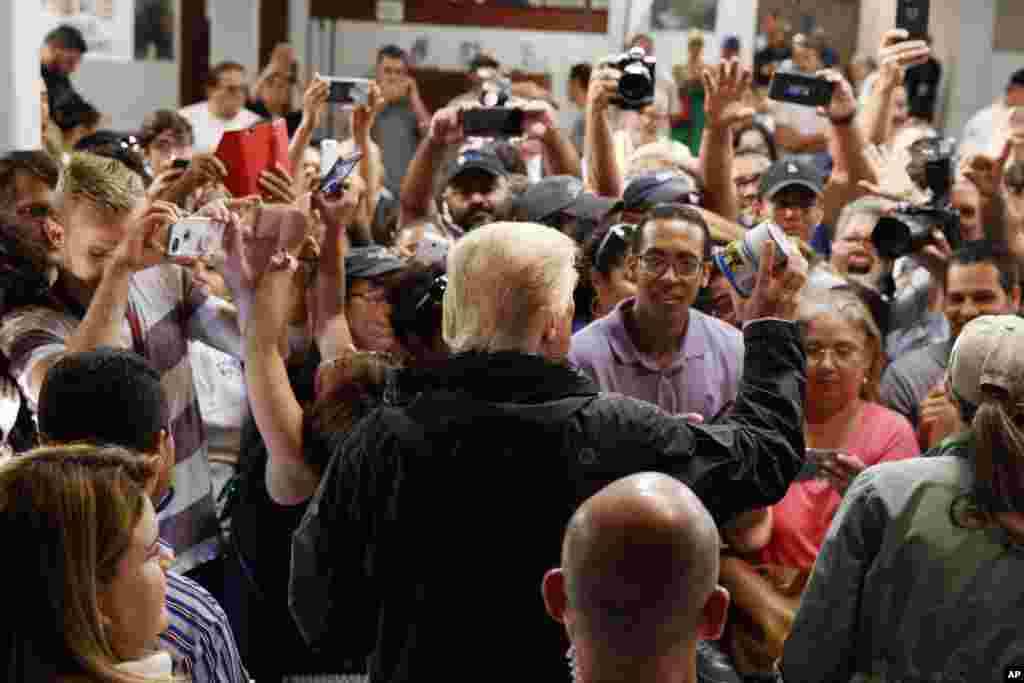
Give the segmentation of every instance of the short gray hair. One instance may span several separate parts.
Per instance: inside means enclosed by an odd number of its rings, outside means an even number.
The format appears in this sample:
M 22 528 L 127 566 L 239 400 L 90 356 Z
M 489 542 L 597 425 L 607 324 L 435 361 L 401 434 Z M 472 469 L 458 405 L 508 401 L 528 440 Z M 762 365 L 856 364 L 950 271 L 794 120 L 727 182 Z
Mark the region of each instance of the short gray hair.
M 474 230 L 456 242 L 448 257 L 449 286 L 444 297 L 443 337 L 453 351 L 490 350 L 497 344 L 516 344 L 525 342 L 530 331 L 536 326 L 539 316 L 545 313 L 563 314 L 569 309 L 578 277 L 575 268 L 577 246 L 574 241 L 557 230 L 533 223 L 495 223 Z

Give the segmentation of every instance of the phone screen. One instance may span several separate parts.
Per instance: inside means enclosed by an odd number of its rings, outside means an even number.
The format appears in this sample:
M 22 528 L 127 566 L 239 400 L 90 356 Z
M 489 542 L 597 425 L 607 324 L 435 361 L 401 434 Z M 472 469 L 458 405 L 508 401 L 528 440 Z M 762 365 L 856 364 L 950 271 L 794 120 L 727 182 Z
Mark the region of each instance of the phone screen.
M 369 82 L 364 79 L 346 78 L 329 78 L 328 102 L 344 105 L 358 105 L 367 104 L 369 93 Z
M 332 195 L 340 193 L 343 184 L 356 167 L 358 163 L 362 158 L 363 154 L 358 152 L 349 157 L 338 159 L 327 174 L 323 178 L 320 185 L 319 191 L 328 195 Z
M 831 100 L 835 84 L 828 80 L 809 77 L 797 74 L 777 72 L 773 77 L 769 90 L 769 97 L 774 100 L 788 102 L 804 106 L 828 106 Z

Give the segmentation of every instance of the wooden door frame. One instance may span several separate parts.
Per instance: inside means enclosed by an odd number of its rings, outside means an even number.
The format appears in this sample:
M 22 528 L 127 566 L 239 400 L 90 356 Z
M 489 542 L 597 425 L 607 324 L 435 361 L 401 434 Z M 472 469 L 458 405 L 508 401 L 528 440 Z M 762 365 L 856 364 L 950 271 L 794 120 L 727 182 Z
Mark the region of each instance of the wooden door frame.
M 273 49 L 278 44 L 284 42 L 290 42 L 289 30 L 290 4 L 289 0 L 260 0 L 259 19 L 259 66 L 261 70 L 268 62 Z
M 180 38 L 178 42 L 179 48 L 178 62 L 179 90 L 179 106 L 186 106 L 205 99 L 205 83 L 209 65 L 209 29 L 207 17 L 207 0 L 178 0 L 178 20 L 177 25 Z M 205 26 L 205 40 L 193 33 L 193 27 Z M 205 48 L 206 54 L 200 54 Z

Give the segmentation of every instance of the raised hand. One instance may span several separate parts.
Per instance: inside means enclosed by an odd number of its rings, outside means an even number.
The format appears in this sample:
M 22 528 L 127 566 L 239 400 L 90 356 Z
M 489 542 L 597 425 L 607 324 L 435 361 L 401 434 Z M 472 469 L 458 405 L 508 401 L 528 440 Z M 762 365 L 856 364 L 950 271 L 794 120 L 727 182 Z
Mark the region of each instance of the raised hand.
M 998 159 L 982 154 L 970 154 L 960 162 L 960 173 L 975 185 L 982 200 L 988 200 L 1003 192 L 1004 169 L 1013 147 L 1012 139 L 1006 139 Z
M 745 93 L 749 90 L 752 79 L 752 72 L 742 67 L 736 58 L 721 63 L 715 67 L 704 68 L 702 74 L 705 90 L 705 117 L 710 128 L 722 128 L 749 122 L 755 114 L 754 109 L 744 104 Z
M 465 139 L 461 118 L 462 111 L 467 107 L 453 105 L 437 110 L 431 120 L 429 131 L 429 139 L 438 144 L 457 144 Z
M 352 125 L 353 138 L 361 144 L 369 141 L 371 132 L 377 115 L 387 103 L 382 94 L 381 88 L 375 81 L 371 81 L 367 104 L 354 107 Z
M 296 195 L 294 191 L 295 181 L 288 172 L 279 166 L 263 170 L 260 174 L 258 183 L 264 197 L 268 202 L 286 204 L 294 204 L 296 200 Z
M 832 97 L 828 107 L 818 107 L 818 113 L 832 120 L 845 120 L 857 113 L 857 99 L 849 82 L 836 69 L 826 69 L 817 73 L 816 77 L 827 80 L 835 84 Z
M 592 75 L 588 89 L 587 102 L 588 111 L 604 112 L 618 93 L 619 83 L 622 74 L 619 70 L 606 65 L 598 66 L 597 71 Z
M 778 248 L 771 239 L 765 241 L 760 254 L 760 266 L 755 286 L 750 298 L 737 301 L 740 305 L 737 311 L 739 318 L 745 322 L 762 318 L 775 318 L 785 320 L 794 320 L 799 302 L 799 294 L 807 279 L 808 265 L 806 260 L 795 246 L 790 251 L 784 267 L 776 268 L 779 261 Z
M 325 107 L 329 93 L 329 83 L 321 77 L 320 73 L 315 73 L 303 96 L 303 122 L 307 127 L 316 128 L 320 126 L 323 111 Z
M 887 152 L 873 144 L 864 149 L 868 162 L 874 166 L 879 181 L 877 185 L 866 181 L 860 181 L 860 187 L 878 196 L 898 202 L 910 202 L 916 204 L 924 204 L 928 199 L 927 194 L 918 187 L 910 177 L 907 168 L 911 160 L 910 155 L 905 147 L 898 147 Z
M 169 227 L 183 217 L 175 205 L 161 201 L 154 201 L 143 213 L 114 251 L 110 265 L 132 272 L 140 271 L 163 262 L 166 256 L 166 244 Z
M 892 29 L 883 35 L 877 58 L 879 66 L 879 85 L 884 88 L 890 89 L 903 83 L 905 72 L 908 67 L 927 62 L 932 50 L 924 40 L 908 40 L 909 34 L 905 29 Z

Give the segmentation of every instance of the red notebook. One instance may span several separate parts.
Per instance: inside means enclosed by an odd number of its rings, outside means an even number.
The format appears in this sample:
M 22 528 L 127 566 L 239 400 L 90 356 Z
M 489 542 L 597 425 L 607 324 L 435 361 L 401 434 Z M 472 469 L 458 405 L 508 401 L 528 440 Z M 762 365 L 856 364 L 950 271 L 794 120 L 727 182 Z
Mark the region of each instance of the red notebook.
M 278 164 L 291 173 L 288 151 L 289 143 L 285 119 L 280 118 L 272 122 L 260 123 L 247 129 L 225 132 L 214 154 L 227 166 L 228 174 L 224 184 L 235 197 L 242 197 L 261 194 L 258 183 L 261 172 Z

